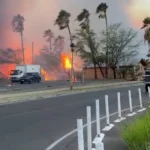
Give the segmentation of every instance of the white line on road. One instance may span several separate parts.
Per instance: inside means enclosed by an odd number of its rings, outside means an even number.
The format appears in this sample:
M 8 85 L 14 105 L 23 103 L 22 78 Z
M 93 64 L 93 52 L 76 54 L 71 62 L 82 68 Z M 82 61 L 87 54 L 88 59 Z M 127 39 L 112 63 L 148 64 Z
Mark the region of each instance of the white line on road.
M 62 141 L 71 135 L 77 132 L 77 129 L 76 129 L 72 131 L 60 138 L 54 142 L 48 147 L 44 150 L 52 150 L 52 148 L 53 148 Z M 118 112 L 115 112 L 113 113 L 109 115 L 112 116 L 118 114 Z M 124 112 L 128 110 L 130 110 L 130 108 L 127 108 L 121 111 Z M 140 106 L 141 105 L 136 105 L 138 106 L 135 106 L 132 108 L 136 108 Z M 106 118 L 106 116 L 100 118 L 101 120 Z M 92 124 L 96 122 L 96 120 L 95 120 L 91 122 Z M 83 127 L 85 128 L 87 125 L 86 123 Z

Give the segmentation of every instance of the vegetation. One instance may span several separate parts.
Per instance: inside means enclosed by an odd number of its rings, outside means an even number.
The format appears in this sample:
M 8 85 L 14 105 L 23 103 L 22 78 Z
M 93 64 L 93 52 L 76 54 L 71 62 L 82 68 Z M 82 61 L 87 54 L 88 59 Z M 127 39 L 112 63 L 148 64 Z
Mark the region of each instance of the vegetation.
M 137 36 L 137 32 L 132 29 L 126 29 L 119 23 L 111 25 L 108 25 L 108 16 L 107 18 L 108 5 L 105 3 L 100 3 L 96 9 L 96 13 L 99 19 L 105 19 L 106 29 L 99 34 L 95 32 L 91 27 L 92 22 L 91 21 L 91 13 L 85 8 L 77 15 L 76 19 L 79 23 L 79 28 L 75 32 L 75 34 L 72 33 L 70 27 L 70 22 L 71 14 L 65 10 L 60 10 L 54 24 L 60 28 L 58 29 L 62 30 L 67 29 L 69 34 L 70 40 L 70 47 L 75 46 L 74 49 L 72 47 L 73 52 L 75 50 L 76 54 L 82 58 L 85 62 L 93 64 L 94 68 L 95 78 L 96 80 L 98 78 L 97 73 L 97 66 L 103 77 L 103 78 L 107 77 L 108 73 L 108 67 L 113 70 L 114 78 L 117 78 L 117 68 L 125 59 L 129 60 L 136 56 L 141 43 L 140 41 L 136 41 Z M 55 68 L 60 61 L 60 55 L 64 47 L 64 37 L 60 36 L 55 38 L 52 29 L 47 29 L 44 33 L 44 37 L 48 43 L 48 47 L 44 47 L 40 53 L 41 56 L 45 58 L 43 62 L 46 64 L 53 64 Z M 24 16 L 18 15 L 13 18 L 12 24 L 14 32 L 19 32 L 21 36 L 22 45 L 23 61 L 24 63 L 24 49 L 23 42 L 24 20 Z M 145 40 L 150 44 L 149 33 L 150 18 L 146 18 L 143 22 L 143 28 L 145 28 Z M 73 44 L 73 41 L 76 41 L 76 45 Z M 40 56 L 38 56 L 38 61 L 40 60 Z M 104 74 L 103 68 L 106 68 Z M 50 58 L 50 60 L 46 59 Z
M 70 42 L 72 45 L 72 36 L 69 23 L 70 23 L 70 18 L 71 14 L 64 10 L 61 10 L 58 15 L 57 19 L 55 21 L 55 25 L 58 25 L 60 30 L 62 30 L 66 28 L 67 28 L 69 33 L 70 38 Z
M 78 47 L 77 48 L 77 52 L 79 52 L 79 55 L 84 59 L 88 60 L 92 62 L 94 66 L 95 78 L 96 80 L 97 78 L 96 59 L 95 55 L 96 57 L 96 52 L 98 48 L 97 44 L 99 45 L 97 42 L 96 44 L 96 39 L 94 31 L 90 29 L 90 18 L 89 20 L 90 15 L 89 11 L 85 9 L 83 9 L 83 11 L 78 15 L 76 20 L 80 22 L 80 24 L 79 24 L 81 28 L 80 30 L 77 30 L 76 36 L 77 42 L 77 46 L 80 46 Z M 90 51 L 91 52 L 87 52 L 85 48 L 86 46 Z M 82 48 L 80 47 L 81 45 L 79 44 L 82 44 Z
M 106 33 L 108 33 L 108 24 L 107 15 L 107 11 L 108 7 L 106 3 L 103 3 L 99 4 L 96 10 L 96 14 L 97 13 L 99 18 L 101 19 L 105 19 L 106 29 Z M 106 53 L 105 62 L 106 66 L 105 69 L 106 79 L 108 75 L 108 56 L 109 58 L 108 54 L 109 56 L 108 49 L 108 40 L 106 43 Z M 106 38 L 107 40 L 107 37 Z
M 103 31 L 102 34 L 101 43 L 104 54 L 106 53 L 108 46 L 108 63 L 109 65 L 112 69 L 114 73 L 114 78 L 116 78 L 116 72 L 117 66 L 121 63 L 126 60 L 129 60 L 136 56 L 140 47 L 141 43 L 141 41 L 137 41 L 135 40 L 137 37 L 137 32 L 136 32 L 132 29 L 124 29 L 121 24 L 117 24 L 111 25 L 108 27 L 108 31 Z M 107 42 L 108 42 L 107 46 L 105 46 Z
M 46 38 L 46 41 L 49 42 L 49 48 L 51 52 L 52 48 L 52 41 L 54 38 L 54 33 L 49 29 L 45 31 L 44 34 L 44 38 Z
M 121 130 L 121 136 L 126 144 L 127 144 L 129 150 L 150 150 L 150 133 L 149 135 L 150 131 L 150 113 L 148 112 L 142 116 L 139 117 L 135 119 L 131 122 L 125 125 Z
M 25 59 L 24 48 L 23 36 L 24 26 L 24 21 L 25 21 L 24 17 L 19 14 L 15 16 L 14 15 L 12 22 L 13 31 L 16 32 L 18 32 L 20 34 L 21 40 L 21 44 L 22 52 L 23 58 L 22 56 L 23 59 L 23 63 L 25 63 Z

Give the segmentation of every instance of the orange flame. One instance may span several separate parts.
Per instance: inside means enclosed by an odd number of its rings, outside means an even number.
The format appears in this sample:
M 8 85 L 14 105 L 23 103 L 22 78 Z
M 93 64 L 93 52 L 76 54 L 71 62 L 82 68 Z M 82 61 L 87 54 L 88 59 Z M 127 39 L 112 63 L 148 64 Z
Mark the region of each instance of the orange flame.
M 63 68 L 67 69 L 71 69 L 72 63 L 71 65 L 70 57 L 68 56 L 64 53 L 62 53 L 61 56 L 61 64 Z
M 49 81 L 50 79 L 50 78 L 47 72 L 42 68 L 41 68 L 40 72 L 41 70 L 41 75 L 43 76 L 45 81 Z

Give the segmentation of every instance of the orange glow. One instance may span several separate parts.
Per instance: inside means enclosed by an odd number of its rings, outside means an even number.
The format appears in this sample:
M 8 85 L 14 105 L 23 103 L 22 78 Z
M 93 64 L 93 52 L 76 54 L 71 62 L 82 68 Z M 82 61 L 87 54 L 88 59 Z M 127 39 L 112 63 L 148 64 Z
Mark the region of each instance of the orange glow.
M 150 4 L 150 0 L 131 0 L 128 3 L 127 7 L 126 5 L 126 12 L 132 25 L 134 25 L 134 27 L 140 28 L 142 26 L 143 22 L 141 21 L 145 20 L 143 19 L 150 16 L 149 9 Z
M 61 64 L 63 68 L 67 69 L 71 69 L 72 64 L 71 63 L 70 57 L 68 56 L 64 53 L 62 53 L 61 56 Z
M 66 58 L 65 61 L 65 67 L 66 69 L 70 69 L 71 68 L 71 64 L 69 58 Z
M 46 71 L 42 68 L 41 69 L 41 74 L 44 78 L 45 81 L 47 81 L 51 80 L 49 76 Z

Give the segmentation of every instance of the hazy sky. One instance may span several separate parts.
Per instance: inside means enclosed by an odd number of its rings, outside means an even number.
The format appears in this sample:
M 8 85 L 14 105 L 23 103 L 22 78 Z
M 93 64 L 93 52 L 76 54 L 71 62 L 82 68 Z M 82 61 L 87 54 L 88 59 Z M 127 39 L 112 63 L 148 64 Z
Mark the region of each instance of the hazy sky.
M 44 45 L 46 44 L 43 38 L 43 31 L 49 28 L 54 32 L 56 36 L 60 34 L 61 35 L 65 36 L 66 40 L 66 49 L 69 45 L 68 38 L 68 34 L 67 30 L 59 31 L 58 27 L 53 25 L 56 18 L 60 9 L 64 9 L 71 13 L 71 28 L 72 32 L 77 28 L 78 24 L 74 21 L 77 15 L 81 12 L 83 8 L 87 8 L 91 13 L 91 25 L 93 29 L 97 32 L 99 32 L 103 29 L 105 29 L 104 20 L 99 20 L 95 14 L 95 10 L 98 4 L 102 2 L 107 2 L 109 7 L 108 12 L 108 22 L 109 24 L 122 22 L 125 27 L 131 27 L 138 31 L 139 35 L 139 39 L 143 40 L 144 31 L 140 30 L 141 24 L 142 26 L 142 21 L 144 17 L 150 16 L 149 9 L 150 4 L 150 0 L 103 0 L 105 1 L 97 0 L 0 0 L 0 47 L 19 47 L 20 38 L 17 33 L 12 32 L 11 22 L 13 16 L 19 13 L 24 16 L 25 20 L 25 28 L 24 32 L 25 44 L 25 49 L 29 49 L 32 41 L 34 41 L 36 48 L 40 49 Z M 149 47 L 145 45 L 141 47 L 140 53 L 138 57 L 144 57 Z

